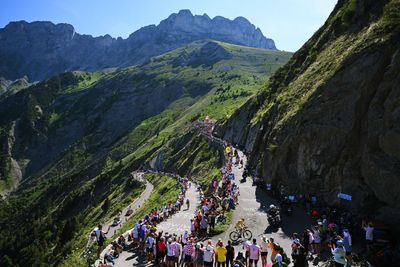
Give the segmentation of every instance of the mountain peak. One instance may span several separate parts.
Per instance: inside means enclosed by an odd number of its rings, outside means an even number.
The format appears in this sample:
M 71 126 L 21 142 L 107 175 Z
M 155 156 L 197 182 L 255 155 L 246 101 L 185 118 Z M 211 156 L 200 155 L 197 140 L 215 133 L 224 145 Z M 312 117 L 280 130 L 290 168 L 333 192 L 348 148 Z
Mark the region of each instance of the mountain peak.
M 193 16 L 192 12 L 188 9 L 183 9 L 179 11 L 178 14 L 180 16 L 188 16 L 193 17 Z
M 125 67 L 143 63 L 152 57 L 175 49 L 183 45 L 199 40 L 210 39 L 238 45 L 276 50 L 273 40 L 265 37 L 260 30 L 243 17 L 239 17 L 233 20 L 218 16 L 211 19 L 207 14 L 199 15 L 194 15 L 187 8 L 171 15 L 157 25 L 146 26 L 134 32 L 126 39 L 119 38 L 115 39 L 108 35 L 93 37 L 89 35 L 76 33 L 72 25 L 64 23 L 57 24 L 47 21 L 25 22 L 27 21 L 12 22 L 0 31 L 0 63 L 0 75 L 9 80 L 14 80 L 27 75 L 31 81 L 41 80 L 62 72 L 73 70 L 96 70 L 115 67 Z M 43 62 L 43 58 L 49 59 Z

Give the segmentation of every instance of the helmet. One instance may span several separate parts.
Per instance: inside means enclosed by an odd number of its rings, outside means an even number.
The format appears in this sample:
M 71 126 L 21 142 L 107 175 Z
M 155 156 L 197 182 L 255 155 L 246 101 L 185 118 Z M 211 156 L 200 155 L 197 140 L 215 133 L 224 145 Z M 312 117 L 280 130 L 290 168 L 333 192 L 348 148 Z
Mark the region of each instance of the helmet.
M 343 246 L 344 244 L 345 243 L 341 240 L 338 240 L 336 243 L 337 246 Z
M 275 205 L 272 204 L 268 207 L 271 209 L 276 208 Z

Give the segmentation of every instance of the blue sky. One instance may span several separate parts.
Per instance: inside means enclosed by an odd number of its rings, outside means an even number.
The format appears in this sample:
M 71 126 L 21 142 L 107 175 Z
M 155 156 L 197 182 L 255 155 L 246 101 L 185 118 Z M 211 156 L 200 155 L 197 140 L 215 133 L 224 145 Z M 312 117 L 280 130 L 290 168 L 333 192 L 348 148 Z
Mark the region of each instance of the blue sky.
M 143 26 L 151 24 L 157 24 L 172 13 L 176 13 L 181 9 L 190 9 L 193 14 L 202 14 L 206 13 L 211 17 L 219 15 L 232 19 L 238 16 L 246 17 L 252 23 L 261 29 L 265 36 L 274 39 L 278 49 L 289 51 L 296 51 L 322 25 L 333 9 L 338 0 L 143 0 L 16 0 L 0 0 L 0 27 L 3 27 L 11 21 L 22 20 L 30 21 L 41 20 L 48 20 L 56 23 L 63 22 L 72 24 L 78 33 L 90 34 L 95 36 L 109 34 L 114 37 L 120 36 L 126 38 L 129 34 Z

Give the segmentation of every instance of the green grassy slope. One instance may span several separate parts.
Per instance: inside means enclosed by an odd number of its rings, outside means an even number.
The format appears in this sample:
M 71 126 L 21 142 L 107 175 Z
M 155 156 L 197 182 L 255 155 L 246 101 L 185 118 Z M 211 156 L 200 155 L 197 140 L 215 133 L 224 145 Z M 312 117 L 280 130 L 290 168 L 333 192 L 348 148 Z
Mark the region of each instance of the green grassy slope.
M 65 73 L 21 91 L 1 102 L 0 117 L 1 137 L 9 141 L 12 122 L 17 122 L 17 129 L 14 134 L 16 142 L 15 149 L 19 153 L 10 155 L 8 151 L 2 150 L 3 159 L 12 156 L 20 163 L 27 158 L 33 161 L 44 158 L 48 161 L 37 162 L 36 169 L 27 167 L 31 174 L 23 179 L 17 191 L 0 203 L 0 215 L 1 236 L 0 249 L 5 255 L 0 263 L 4 264 L 10 261 L 15 265 L 40 266 L 44 264 L 58 265 L 74 249 L 81 249 L 86 233 L 97 223 L 109 218 L 141 192 L 143 186 L 131 180 L 130 172 L 147 163 L 160 152 L 166 155 L 163 168 L 185 174 L 189 174 L 206 181 L 211 177 L 209 170 L 220 167 L 221 159 L 218 150 L 201 137 L 189 132 L 191 121 L 208 115 L 215 120 L 227 118 L 250 97 L 258 91 L 260 87 L 277 68 L 289 59 L 290 53 L 256 49 L 209 41 L 194 43 L 154 58 L 142 65 L 114 71 L 93 73 L 81 72 Z M 31 151 L 41 151 L 36 145 L 45 139 L 53 148 L 46 154 L 36 154 Z M 17 224 L 22 236 L 32 229 L 32 220 L 35 230 L 28 239 L 13 237 Z M 62 230 L 68 226 L 71 234 L 65 237 Z M 58 145 L 62 148 L 54 150 Z

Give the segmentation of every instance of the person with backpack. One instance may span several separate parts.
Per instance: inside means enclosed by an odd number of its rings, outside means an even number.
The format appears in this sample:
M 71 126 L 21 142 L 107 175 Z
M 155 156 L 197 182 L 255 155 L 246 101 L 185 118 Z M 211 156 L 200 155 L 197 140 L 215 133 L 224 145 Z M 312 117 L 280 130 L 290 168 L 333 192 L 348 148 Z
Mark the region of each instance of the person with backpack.
M 98 246 L 97 254 L 97 258 L 100 258 L 101 251 L 104 249 L 104 245 L 106 238 L 106 233 L 107 235 L 110 229 L 110 225 L 106 232 L 102 231 L 102 225 L 98 225 L 98 227 L 95 231 L 96 238 Z

